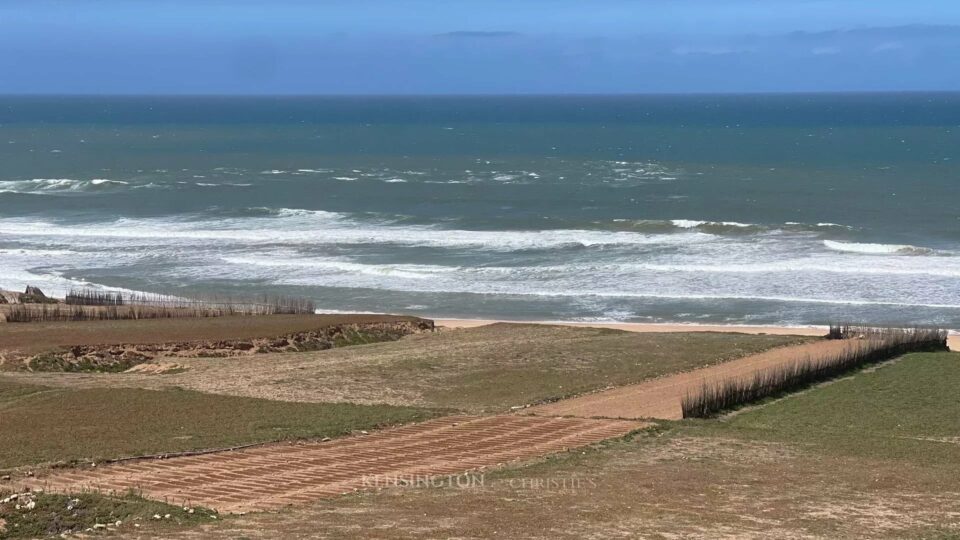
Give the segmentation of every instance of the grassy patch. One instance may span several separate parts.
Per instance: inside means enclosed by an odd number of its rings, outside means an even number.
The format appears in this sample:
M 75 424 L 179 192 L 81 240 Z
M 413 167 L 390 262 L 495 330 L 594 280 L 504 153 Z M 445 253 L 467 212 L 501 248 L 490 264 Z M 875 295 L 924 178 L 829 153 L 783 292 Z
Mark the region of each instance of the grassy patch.
M 73 495 L 60 495 L 41 493 L 21 493 L 16 499 L 0 504 L 0 518 L 4 523 L 0 531 L 0 539 L 31 538 L 107 530 L 130 534 L 135 531 L 156 533 L 166 530 L 208 522 L 218 519 L 217 513 L 208 509 L 197 507 L 187 509 L 144 499 L 132 494 L 121 496 L 110 496 L 88 493 Z M 0 495 L 0 501 L 5 500 L 11 494 L 4 493 Z
M 322 402 L 381 403 L 459 410 L 470 413 L 504 412 L 515 406 L 552 400 L 711 365 L 777 347 L 810 341 L 815 338 L 714 333 L 633 333 L 606 329 L 517 324 L 497 324 L 484 327 L 419 334 L 386 343 L 367 343 L 377 336 L 348 332 L 346 340 L 361 347 L 340 347 L 314 352 L 292 352 L 225 359 L 178 358 L 176 362 L 190 369 L 186 374 L 168 374 L 163 378 L 133 374 L 107 375 L 91 374 L 78 378 L 37 373 L 19 380 L 114 387 L 134 386 L 150 388 L 173 384 L 204 392 L 259 397 L 281 396 L 289 401 Z
M 337 336 L 334 340 L 334 347 L 342 347 L 389 341 L 395 341 L 393 337 L 383 333 L 369 332 L 361 330 L 356 330 L 348 328 L 344 328 L 342 336 Z
M 830 356 L 806 359 L 789 364 L 756 371 L 752 377 L 746 379 L 737 377 L 711 384 L 704 382 L 701 391 L 684 397 L 682 404 L 684 418 L 704 418 L 714 416 L 720 411 L 734 409 L 746 404 L 800 389 L 861 368 L 913 352 L 947 351 L 947 332 L 939 330 L 891 330 L 864 340 L 850 340 L 839 342 L 847 345 Z
M 23 384 L 5 381 L 0 377 L 0 410 L 2 410 L 3 405 L 11 402 L 21 397 L 47 390 L 48 388 L 38 385 Z
M 486 327 L 457 331 L 389 345 L 394 350 L 406 349 L 410 353 L 402 356 L 392 355 L 388 363 L 378 363 L 375 377 L 390 381 L 394 387 L 417 389 L 432 406 L 455 408 L 472 412 L 503 411 L 513 406 L 559 399 L 612 386 L 620 386 L 738 358 L 776 347 L 803 342 L 810 339 L 785 336 L 752 336 L 737 334 L 689 333 L 639 334 L 606 329 L 558 327 L 535 325 L 498 324 Z M 377 354 L 374 348 L 352 354 Z M 361 362 L 354 369 L 359 372 L 365 368 Z M 366 375 L 372 378 L 369 368 Z
M 538 460 L 535 464 L 488 473 L 482 488 L 455 487 L 396 490 L 339 499 L 280 518 L 256 518 L 230 529 L 232 536 L 270 526 L 298 535 L 319 528 L 343 538 L 381 538 L 411 536 L 428 529 L 438 536 L 569 538 L 626 536 L 689 537 L 956 538 L 960 528 L 960 498 L 960 396 L 960 353 L 918 353 L 721 419 L 670 421 L 628 437 Z M 390 534 L 382 534 L 382 523 L 391 523 Z
M 0 469 L 42 463 L 87 460 L 97 461 L 119 457 L 235 446 L 252 443 L 314 437 L 335 437 L 355 431 L 425 419 L 437 415 L 435 411 L 406 407 L 356 405 L 345 403 L 300 403 L 208 394 L 186 390 L 149 390 L 128 388 L 96 389 L 51 388 L 7 382 L 0 381 Z
M 718 430 L 730 435 L 818 446 L 825 450 L 865 456 L 900 457 L 912 460 L 940 461 L 945 459 L 960 464 L 960 367 L 960 353 L 912 353 L 896 361 L 770 404 L 738 414 L 717 425 L 705 424 L 703 429 Z

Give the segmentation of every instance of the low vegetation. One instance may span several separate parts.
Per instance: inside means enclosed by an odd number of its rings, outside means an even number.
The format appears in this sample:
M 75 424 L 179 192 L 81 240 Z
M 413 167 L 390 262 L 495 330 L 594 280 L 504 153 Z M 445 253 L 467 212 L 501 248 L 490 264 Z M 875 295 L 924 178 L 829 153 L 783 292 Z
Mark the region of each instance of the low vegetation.
M 920 465 L 957 467 L 953 475 L 960 479 L 960 400 L 956 397 L 960 384 L 960 352 L 909 353 L 890 363 L 788 397 L 765 406 L 750 409 L 716 422 L 697 423 L 704 429 L 745 439 L 763 441 L 775 440 L 803 445 L 813 445 L 828 453 L 861 458 L 895 459 Z
M 106 343 L 162 343 L 184 341 L 209 341 L 247 339 L 309 331 L 331 326 L 402 322 L 423 323 L 432 328 L 432 321 L 415 317 L 383 315 L 360 315 L 305 314 L 301 315 L 281 315 L 265 317 L 251 317 L 239 316 L 190 320 L 180 318 L 136 320 L 62 322 L 39 323 L 27 325 L 7 325 L 0 327 L 0 350 L 18 350 L 35 352 L 77 345 L 98 345 Z
M 325 326 L 315 330 L 278 336 L 240 340 L 225 340 L 144 344 L 118 344 L 91 346 L 75 346 L 48 351 L 23 359 L 22 369 L 32 371 L 97 372 L 123 372 L 137 365 L 160 359 L 181 358 L 219 358 L 249 356 L 256 354 L 316 351 L 333 348 L 398 340 L 405 336 L 429 330 L 432 326 L 427 322 L 412 321 L 393 321 Z
M 40 295 L 20 294 L 20 303 L 4 306 L 2 313 L 6 321 L 11 323 L 44 322 L 158 319 L 180 317 L 216 317 L 238 315 L 312 314 L 316 310 L 313 301 L 306 298 L 264 295 L 256 298 L 249 298 L 225 296 L 200 296 L 189 298 L 173 295 L 116 292 L 97 289 L 70 290 L 63 303 Z
M 714 383 L 705 383 L 699 392 L 685 396 L 682 402 L 683 418 L 706 417 L 746 404 L 808 386 L 813 383 L 825 380 L 853 370 L 911 352 L 947 350 L 947 335 L 946 331 L 917 329 L 911 330 L 869 329 L 858 333 L 863 339 L 850 340 L 850 347 L 831 357 L 800 360 L 787 365 L 755 372 L 751 378 L 734 378 Z
M 153 534 L 178 528 L 217 520 L 221 517 L 214 511 L 199 507 L 181 507 L 144 499 L 132 493 L 121 496 L 109 496 L 101 494 L 87 493 L 65 495 L 33 492 L 7 493 L 0 492 L 0 539 L 35 538 L 64 535 L 112 531 L 123 534 L 148 531 Z
M 202 308 L 223 310 L 228 315 L 300 314 L 315 312 L 315 305 L 312 299 L 307 298 L 265 294 L 254 297 L 223 295 L 194 295 L 187 297 L 174 294 L 162 294 L 135 292 L 128 293 L 107 291 L 96 289 L 70 290 L 66 297 L 66 304 L 89 305 L 128 305 L 147 306 L 166 309 L 193 309 Z
M 0 378 L 0 470 L 49 463 L 97 462 L 124 457 L 228 447 L 272 441 L 343 436 L 352 432 L 431 418 L 437 415 L 437 411 L 411 407 L 371 406 L 342 403 L 297 403 L 208 394 L 186 390 L 147 390 L 131 388 L 55 388 L 17 383 Z
M 711 365 L 782 346 L 807 342 L 814 338 L 713 333 L 635 333 L 604 329 L 511 324 L 501 324 L 478 328 L 425 332 L 392 342 L 311 352 L 216 358 L 176 358 L 188 371 L 180 375 L 89 374 L 80 379 L 39 372 L 23 378 L 57 384 L 157 387 L 179 385 L 196 391 L 308 402 L 344 402 L 399 405 L 458 410 L 467 413 L 509 412 L 513 407 L 553 400 Z
M 482 487 L 407 488 L 341 498 L 279 514 L 257 514 L 236 518 L 229 527 L 204 530 L 209 539 L 254 535 L 259 529 L 281 530 L 289 536 L 306 536 L 319 529 L 336 538 L 408 538 L 429 530 L 433 536 L 508 537 L 567 539 L 641 536 L 655 538 L 957 538 L 960 534 L 960 438 L 960 404 L 956 390 L 960 385 L 960 353 L 917 353 L 797 394 L 720 419 L 667 422 L 630 438 L 546 458 L 538 463 L 484 475 Z M 391 522 L 389 531 L 378 526 Z

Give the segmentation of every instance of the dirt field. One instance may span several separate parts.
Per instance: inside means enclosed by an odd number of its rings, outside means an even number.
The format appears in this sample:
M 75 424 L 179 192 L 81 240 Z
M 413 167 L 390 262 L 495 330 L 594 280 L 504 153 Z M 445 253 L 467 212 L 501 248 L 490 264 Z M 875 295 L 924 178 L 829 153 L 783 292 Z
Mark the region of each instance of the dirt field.
M 541 460 L 539 464 L 486 474 L 481 485 L 391 489 L 378 493 L 362 493 L 278 512 L 252 514 L 174 534 L 178 538 L 247 538 L 294 537 L 364 539 L 424 538 L 732 538 L 956 538 L 960 532 L 960 408 L 954 394 L 960 382 L 960 354 L 916 354 L 722 420 L 665 422 L 660 429 L 631 439 Z
M 645 426 L 639 422 L 583 418 L 565 418 L 522 415 L 447 418 L 382 432 L 366 438 L 341 440 L 328 443 L 301 443 L 294 448 L 271 446 L 244 451 L 171 459 L 161 463 L 141 462 L 103 467 L 93 471 L 59 472 L 37 479 L 35 486 L 68 492 L 80 489 L 95 489 L 108 492 L 124 492 L 132 489 L 149 497 L 174 500 L 187 505 L 196 503 L 222 511 L 268 510 L 339 495 L 364 486 L 366 478 L 379 475 L 408 476 L 430 476 L 456 474 L 524 458 L 528 459 L 622 435 Z M 778 359 L 805 357 L 816 342 L 776 349 Z M 744 363 L 733 371 L 740 373 L 767 364 L 767 359 L 752 360 L 761 354 L 734 361 Z M 628 397 L 644 401 L 649 408 L 657 397 L 672 400 L 673 394 L 656 393 L 651 399 L 634 392 Z M 629 400 L 606 401 L 606 408 L 627 405 Z M 700 369 L 693 373 L 713 372 L 724 365 Z M 627 416 L 627 410 L 613 412 L 617 416 Z
M 471 414 L 501 413 L 525 405 L 632 383 L 734 359 L 772 348 L 807 341 L 813 338 L 710 333 L 692 334 L 640 334 L 604 329 L 499 324 L 483 327 L 409 336 L 398 341 L 305 353 L 266 354 L 236 358 L 178 358 L 174 361 L 186 371 L 163 375 L 139 373 L 12 373 L 3 375 L 11 380 L 54 386 L 164 388 L 174 386 L 205 392 L 290 401 L 407 405 L 456 410 Z
M 278 509 L 288 505 L 308 503 L 373 486 L 422 481 L 433 476 L 459 475 L 468 470 L 491 467 L 581 446 L 624 435 L 644 425 L 623 421 L 495 416 L 491 417 L 450 417 L 378 432 L 374 434 L 331 441 L 268 446 L 247 450 L 198 456 L 134 462 L 85 470 L 59 472 L 29 480 L 29 484 L 50 491 L 78 492 L 88 489 L 121 493 L 131 490 L 150 498 L 188 506 L 197 504 L 223 512 L 238 512 Z
M 36 481 L 54 488 L 140 489 L 147 495 L 229 510 L 272 509 L 168 534 L 195 538 L 322 537 L 326 538 L 491 537 L 558 538 L 659 537 L 763 538 L 876 537 L 950 537 L 960 532 L 960 403 L 955 398 L 960 354 L 916 354 L 717 420 L 661 421 L 627 440 L 610 440 L 644 425 L 641 421 L 528 415 L 564 414 L 565 401 L 502 415 L 513 407 L 648 380 L 636 385 L 568 400 L 579 416 L 673 415 L 680 386 L 699 383 L 706 374 L 725 376 L 846 344 L 802 338 L 729 334 L 628 333 L 615 330 L 531 325 L 496 325 L 406 337 L 399 341 L 317 352 L 224 359 L 182 359 L 188 371 L 165 375 L 143 373 L 109 374 L 19 373 L 2 376 L 10 381 L 44 381 L 62 387 L 189 386 L 221 394 L 259 395 L 296 401 L 363 400 L 449 407 L 471 413 L 502 413 L 492 416 L 456 416 L 328 442 L 270 445 L 250 450 L 42 474 Z M 476 469 L 466 487 L 431 479 Z M 422 476 L 430 487 L 388 487 L 397 480 L 417 482 Z M 344 496 L 335 496 L 358 488 L 385 487 Z M 640 386 L 658 398 L 641 397 Z M 703 367 L 694 375 L 675 373 Z
M 188 341 L 211 341 L 271 337 L 333 325 L 373 322 L 390 322 L 400 320 L 422 320 L 415 317 L 380 315 L 267 315 L 137 320 L 58 322 L 54 323 L 0 323 L 0 351 L 15 351 L 27 354 L 64 346 L 109 344 L 118 343 L 145 344 Z

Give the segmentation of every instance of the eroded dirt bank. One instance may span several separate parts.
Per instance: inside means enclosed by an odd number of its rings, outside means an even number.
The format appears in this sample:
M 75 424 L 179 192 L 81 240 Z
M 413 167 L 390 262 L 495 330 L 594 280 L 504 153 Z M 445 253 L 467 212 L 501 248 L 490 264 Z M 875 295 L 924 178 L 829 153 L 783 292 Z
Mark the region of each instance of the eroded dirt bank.
M 286 333 L 278 336 L 237 339 L 221 339 L 142 343 L 87 344 L 61 347 L 29 355 L 18 355 L 6 361 L 11 367 L 33 371 L 124 371 L 134 366 L 163 358 L 217 358 L 245 356 L 261 353 L 296 352 L 322 350 L 343 346 L 396 340 L 408 335 L 434 331 L 433 322 L 425 319 L 404 318 L 392 320 L 364 322 L 347 322 L 322 326 L 315 329 Z

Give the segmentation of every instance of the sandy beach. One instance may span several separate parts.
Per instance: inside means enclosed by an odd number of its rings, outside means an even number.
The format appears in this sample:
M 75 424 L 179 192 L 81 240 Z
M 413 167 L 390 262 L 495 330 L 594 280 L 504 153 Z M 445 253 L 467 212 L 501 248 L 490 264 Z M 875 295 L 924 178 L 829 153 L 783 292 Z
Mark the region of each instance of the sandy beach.
M 434 319 L 436 325 L 449 328 L 470 328 L 497 323 L 513 323 L 559 325 L 615 329 L 624 331 L 645 333 L 662 332 L 725 332 L 754 334 L 817 336 L 825 335 L 828 330 L 828 326 L 759 326 L 737 325 L 717 325 L 634 323 L 576 322 L 560 321 L 519 321 L 497 320 L 467 319 Z M 947 342 L 951 350 L 955 351 L 960 350 L 960 334 L 952 330 Z

